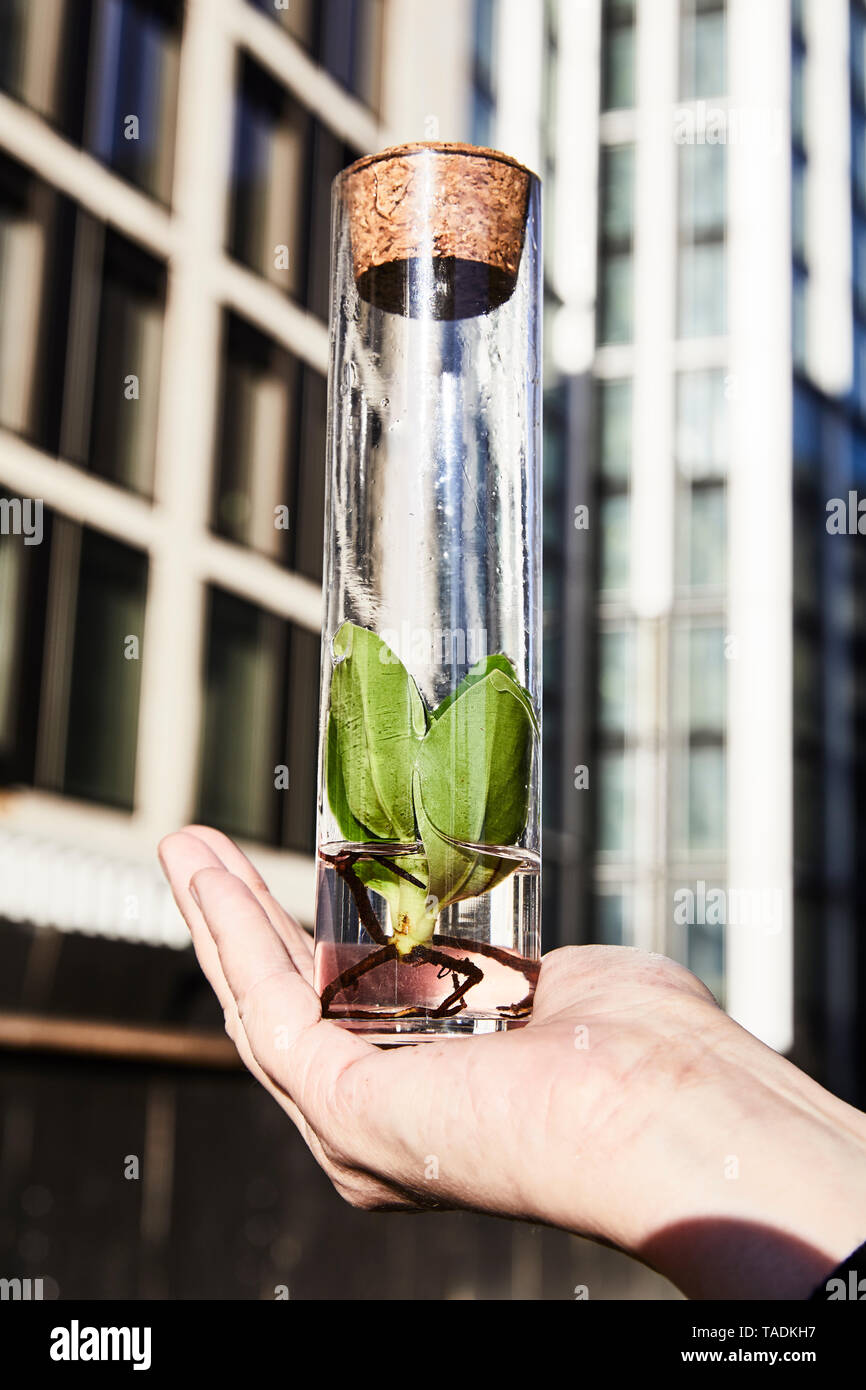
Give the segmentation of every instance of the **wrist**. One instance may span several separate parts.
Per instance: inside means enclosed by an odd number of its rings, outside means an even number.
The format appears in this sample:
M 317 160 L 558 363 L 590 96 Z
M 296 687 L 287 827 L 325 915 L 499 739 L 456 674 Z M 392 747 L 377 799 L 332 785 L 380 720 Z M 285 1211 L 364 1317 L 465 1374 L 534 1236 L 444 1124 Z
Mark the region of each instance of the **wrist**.
M 706 1071 L 685 1094 L 678 1133 L 683 1141 L 678 1155 L 668 1154 L 672 1180 L 665 1185 L 666 1200 L 654 1209 L 644 1202 L 640 1229 L 633 1231 L 631 1251 L 659 1269 L 690 1297 L 753 1298 L 805 1298 L 866 1237 L 866 1117 L 831 1095 L 725 1018 L 723 1028 L 732 1030 L 707 1056 Z

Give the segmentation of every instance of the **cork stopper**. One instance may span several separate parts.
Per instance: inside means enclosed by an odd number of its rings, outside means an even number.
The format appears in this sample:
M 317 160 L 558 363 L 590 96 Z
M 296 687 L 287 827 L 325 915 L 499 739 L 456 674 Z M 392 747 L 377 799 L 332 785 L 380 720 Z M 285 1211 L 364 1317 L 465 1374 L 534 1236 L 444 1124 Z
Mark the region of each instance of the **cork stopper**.
M 357 161 L 339 176 L 350 222 L 354 275 L 360 297 L 379 308 L 404 315 L 454 319 L 486 313 L 506 302 L 515 289 L 523 248 L 532 173 L 498 151 L 462 144 L 416 143 L 395 147 Z

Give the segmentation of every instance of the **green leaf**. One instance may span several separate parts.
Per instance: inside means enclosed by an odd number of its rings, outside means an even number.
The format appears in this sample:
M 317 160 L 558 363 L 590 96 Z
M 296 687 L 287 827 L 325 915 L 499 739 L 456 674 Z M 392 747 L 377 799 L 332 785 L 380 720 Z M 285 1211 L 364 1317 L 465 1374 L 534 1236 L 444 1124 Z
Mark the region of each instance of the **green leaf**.
M 412 769 L 427 726 L 426 709 L 413 680 L 391 649 L 375 633 L 346 621 L 335 634 L 332 645 L 336 662 L 331 681 L 328 739 L 328 797 L 342 833 L 351 828 L 352 838 L 415 841 L 416 829 L 412 798 Z M 368 833 L 357 836 L 359 827 Z
M 494 658 L 489 666 L 485 674 L 468 679 L 434 719 L 419 750 L 413 780 L 414 808 L 429 867 L 428 893 L 439 901 L 439 907 L 488 891 L 517 867 L 516 858 L 487 852 L 485 846 L 514 846 L 526 825 L 533 752 L 537 723 L 528 695 Z
M 535 733 L 539 733 L 538 720 L 531 697 L 526 689 L 519 685 L 515 669 L 508 657 L 501 653 L 496 653 L 486 656 L 473 665 L 459 684 L 432 712 L 431 719 L 436 720 L 472 685 L 481 680 L 493 670 L 499 670 L 509 677 L 524 699 L 533 724 Z

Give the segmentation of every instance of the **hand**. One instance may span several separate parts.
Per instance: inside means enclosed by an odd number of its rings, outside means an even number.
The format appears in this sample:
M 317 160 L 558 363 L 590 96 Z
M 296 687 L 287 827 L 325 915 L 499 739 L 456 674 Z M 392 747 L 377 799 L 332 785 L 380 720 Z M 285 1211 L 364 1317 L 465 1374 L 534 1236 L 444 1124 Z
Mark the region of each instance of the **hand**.
M 549 953 L 543 961 L 532 1019 L 525 1027 L 506 1033 L 381 1050 L 322 1016 L 312 981 L 313 954 L 309 935 L 281 908 L 239 848 L 216 830 L 193 826 L 162 841 L 159 854 L 204 971 L 223 1007 L 227 1029 L 247 1067 L 289 1115 L 340 1194 L 354 1206 L 371 1209 L 464 1207 L 551 1224 L 619 1246 L 654 1265 L 694 1297 L 804 1297 L 861 1241 L 866 1233 L 866 1117 L 834 1097 L 731 1021 L 693 974 L 666 958 L 623 947 L 568 947 Z

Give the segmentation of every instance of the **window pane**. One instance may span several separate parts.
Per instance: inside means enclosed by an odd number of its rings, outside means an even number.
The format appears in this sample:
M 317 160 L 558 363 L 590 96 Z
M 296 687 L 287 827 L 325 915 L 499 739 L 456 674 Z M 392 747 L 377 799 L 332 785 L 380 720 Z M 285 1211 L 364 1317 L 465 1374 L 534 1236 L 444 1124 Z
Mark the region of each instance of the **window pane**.
M 149 495 L 153 486 L 165 287 L 165 269 L 150 256 L 112 231 L 105 238 L 97 346 L 94 363 L 92 435 L 89 461 L 93 471 L 132 490 Z M 74 394 L 74 383 L 69 381 L 69 390 Z
M 124 176 L 166 202 L 170 199 L 179 65 L 181 6 L 168 0 L 105 0 L 97 9 L 89 81 L 89 129 L 85 142 L 88 149 Z M 137 126 L 130 124 L 130 115 L 137 119 Z
M 676 438 L 677 462 L 682 474 L 694 479 L 724 475 L 727 469 L 728 455 L 728 412 L 725 394 L 725 372 L 712 369 L 679 374 L 677 385 L 677 433 Z
M 598 848 L 602 853 L 629 854 L 632 842 L 632 764 L 630 755 L 617 752 L 601 754 L 598 760 Z
M 600 586 L 603 591 L 615 591 L 627 588 L 629 580 L 630 531 L 629 527 L 630 511 L 628 494 L 615 494 L 602 499 L 600 504 L 601 516 L 601 555 Z
M 305 219 L 310 116 L 290 95 L 248 59 L 242 67 L 236 115 L 233 169 L 233 196 L 230 248 L 233 255 L 296 298 L 303 298 L 306 270 Z M 285 246 L 289 265 L 285 265 L 285 254 L 277 250 Z
M 802 56 L 796 49 L 792 56 L 791 79 L 791 121 L 793 142 L 799 147 L 803 147 L 805 142 L 805 120 L 804 65 Z
M 305 230 L 308 259 L 304 301 L 307 307 L 321 318 L 327 320 L 329 312 L 330 278 L 330 241 L 331 185 L 337 174 L 357 157 L 356 151 L 335 136 L 315 119 L 311 126 L 311 179 L 307 226 Z
M 290 629 L 288 701 L 288 761 L 290 786 L 283 794 L 282 843 L 288 848 L 308 853 L 314 850 L 318 768 L 317 745 L 319 711 L 320 635 L 292 625 Z
M 725 585 L 726 568 L 727 532 L 725 489 L 723 485 L 713 486 L 693 486 L 683 498 L 683 523 L 686 530 L 685 542 L 680 551 L 686 558 L 686 582 L 692 588 L 721 588 Z
M 725 970 L 725 930 L 724 925 L 697 922 L 687 928 L 687 955 L 685 964 L 708 987 L 719 1002 L 724 1004 Z
M 48 120 L 76 143 L 81 143 L 88 83 L 86 77 L 90 50 L 93 15 L 93 0 L 4 0 L 0 7 L 0 87 Z
M 622 24 L 606 29 L 603 46 L 602 109 L 607 110 L 633 107 L 635 97 L 635 32 L 632 24 Z
M 695 852 L 724 851 L 726 816 L 725 757 L 723 748 L 714 746 L 692 748 L 688 758 L 688 847 Z
M 140 681 L 148 558 L 103 534 L 84 528 L 81 538 L 74 644 L 69 689 L 69 707 L 63 792 L 70 795 L 129 808 L 133 806 Z M 138 656 L 129 641 L 137 638 Z
M 320 583 L 322 570 L 327 399 L 325 378 L 235 315 L 226 318 L 217 476 L 211 525 L 221 535 L 259 551 Z
M 293 356 L 234 315 L 227 316 L 219 445 L 220 455 L 213 525 L 220 534 L 285 562 L 289 562 L 289 543 L 297 519 L 292 515 L 298 420 L 299 365 Z M 289 507 L 288 528 L 276 526 L 276 507 Z
M 600 633 L 598 661 L 599 725 L 602 731 L 627 733 L 630 727 L 633 692 L 633 679 L 634 641 L 632 632 L 621 629 L 604 628 Z
M 285 761 L 283 726 L 283 695 L 286 675 L 284 626 L 280 619 L 235 596 L 215 589 L 210 596 L 201 777 L 200 812 L 202 819 L 235 834 L 273 843 L 278 839 L 280 793 L 275 786 L 275 767 Z
M 305 366 L 303 373 L 300 460 L 297 483 L 294 568 L 319 584 L 322 578 L 324 539 L 324 494 L 326 465 L 327 384 L 325 378 L 311 368 Z
M 371 108 L 379 109 L 383 9 L 383 0 L 320 0 L 319 61 L 334 78 Z
M 720 7 L 706 5 L 702 0 L 683 0 L 683 16 L 681 34 L 681 55 L 680 94 L 683 99 L 720 96 L 726 92 L 725 23 L 724 10 Z
M 34 780 L 46 604 L 52 525 L 51 512 L 42 507 L 42 541 L 38 544 L 24 544 L 25 532 L 0 534 L 0 780 L 3 784 L 16 783 L 32 784 Z M 26 516 L 29 533 L 35 538 L 38 533 L 38 518 L 31 510 Z M 0 500 L 13 507 L 24 500 L 0 493 Z
M 611 380 L 598 383 L 600 447 L 600 471 L 604 477 L 614 479 L 629 479 L 631 466 L 632 428 L 632 384 L 630 380 Z
M 601 229 L 604 241 L 629 241 L 633 233 L 634 150 L 632 145 L 608 146 L 602 150 L 601 169 Z
M 602 290 L 600 342 L 610 344 L 631 342 L 633 333 L 633 299 L 632 292 L 633 266 L 631 254 L 605 256 L 602 265 Z
M 75 240 L 75 206 L 15 161 L 0 155 L 0 421 L 5 427 L 19 433 L 52 454 L 58 452 L 64 393 L 63 375 L 69 320 L 72 257 Z
M 208 640 L 205 668 L 205 709 L 200 772 L 199 816 L 236 835 L 310 852 L 313 846 L 316 799 L 319 667 L 319 635 L 307 632 L 233 595 L 211 589 L 209 601 Z
M 724 733 L 726 717 L 727 663 L 725 657 L 725 631 L 719 626 L 680 625 L 675 629 L 672 653 L 672 668 L 673 714 L 676 727 L 682 733 Z
M 726 147 L 722 144 L 699 143 L 679 146 L 679 217 L 681 231 L 687 234 L 721 234 L 724 228 L 726 213 Z
M 614 945 L 631 945 L 631 932 L 629 920 L 627 900 L 622 893 L 600 892 L 595 895 L 595 923 L 594 940 L 597 944 Z
M 725 249 L 723 243 L 710 243 L 680 248 L 679 277 L 679 335 L 684 338 L 722 335 L 726 330 L 726 304 Z

